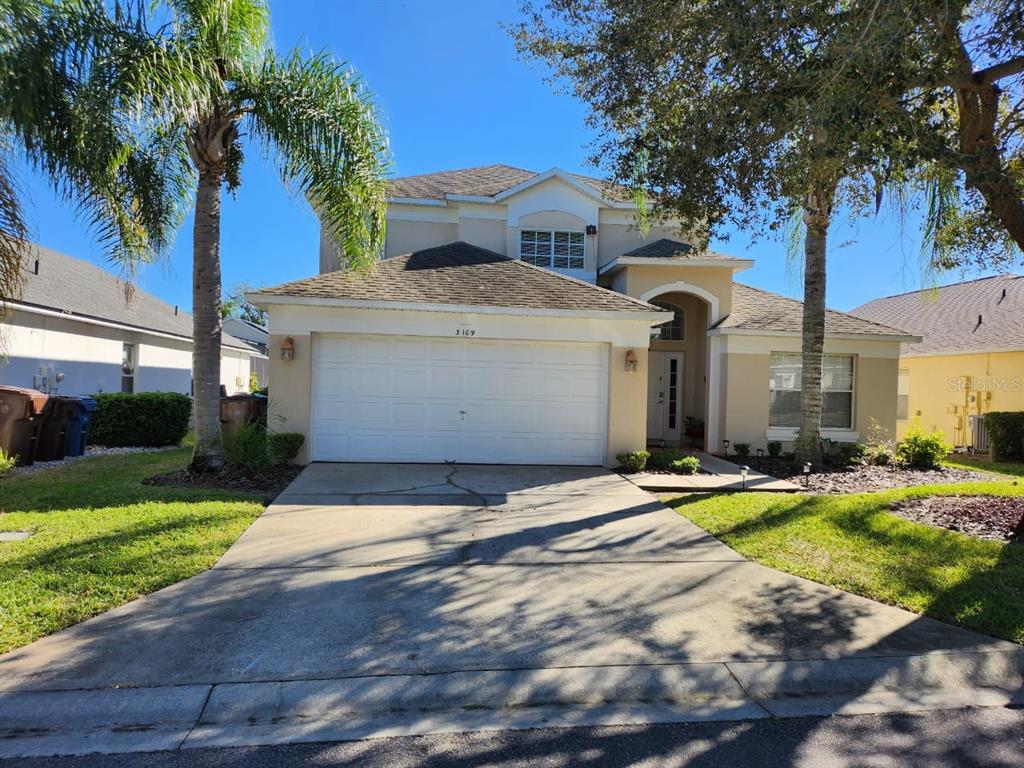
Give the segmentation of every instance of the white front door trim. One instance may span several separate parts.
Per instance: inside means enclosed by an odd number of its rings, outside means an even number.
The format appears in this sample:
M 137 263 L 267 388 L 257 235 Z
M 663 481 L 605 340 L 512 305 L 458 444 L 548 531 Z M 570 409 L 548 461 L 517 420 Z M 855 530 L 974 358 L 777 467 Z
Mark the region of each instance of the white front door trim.
M 709 306 L 709 314 L 708 327 L 714 326 L 720 319 L 719 299 L 716 295 L 704 288 L 685 281 L 675 281 L 651 289 L 643 293 L 639 298 L 643 301 L 648 301 L 663 294 L 675 292 L 688 293 L 695 295 L 707 302 Z

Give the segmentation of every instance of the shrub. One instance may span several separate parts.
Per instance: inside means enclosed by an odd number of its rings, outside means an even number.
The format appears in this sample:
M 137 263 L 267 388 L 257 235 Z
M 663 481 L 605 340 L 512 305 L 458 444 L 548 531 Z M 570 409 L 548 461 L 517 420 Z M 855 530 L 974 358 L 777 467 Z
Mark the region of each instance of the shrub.
M 639 450 L 630 452 L 617 454 L 616 458 L 624 468 L 630 472 L 635 473 L 643 471 L 650 456 L 649 452 L 645 450 Z
M 888 432 L 873 416 L 869 421 L 867 433 L 867 440 L 864 446 L 862 458 L 864 463 L 877 466 L 887 466 L 895 462 L 896 456 L 896 444 L 888 438 Z
M 0 447 L 0 476 L 6 475 L 16 464 L 17 460 L 17 456 L 10 456 Z
M 991 447 L 991 457 L 993 461 L 1024 460 L 1024 412 L 992 412 L 985 416 L 985 427 L 988 433 Z
M 187 431 L 192 407 L 191 399 L 183 394 L 172 392 L 145 392 L 141 393 L 102 393 L 91 396 L 96 400 L 96 407 L 89 429 L 89 442 L 93 444 L 120 447 L 160 447 L 180 444 Z
M 700 462 L 698 458 L 694 456 L 686 456 L 672 462 L 670 466 L 673 472 L 681 474 L 695 475 L 699 472 L 700 466 Z
M 240 425 L 230 434 L 224 436 L 224 445 L 225 459 L 228 464 L 241 469 L 251 474 L 271 464 L 268 448 L 267 427 L 258 423 L 252 422 Z
M 734 446 L 734 451 L 738 457 L 746 457 L 750 455 L 750 445 L 747 443 L 735 443 Z
M 267 437 L 267 451 L 270 462 L 275 465 L 290 463 L 295 459 L 304 442 L 305 437 L 302 433 L 290 432 L 268 432 Z
M 782 452 L 782 443 L 778 441 L 771 441 L 767 443 L 767 452 L 770 457 L 777 458 L 781 456 Z
M 674 461 L 683 457 L 684 454 L 676 448 L 664 448 L 658 450 L 652 451 L 647 459 L 646 466 L 653 469 L 666 470 L 670 468 Z
M 902 442 L 896 448 L 896 456 L 899 461 L 911 467 L 926 469 L 935 468 L 952 451 L 952 446 L 945 441 L 944 434 L 940 431 L 928 433 L 920 425 L 915 423 L 909 427 Z

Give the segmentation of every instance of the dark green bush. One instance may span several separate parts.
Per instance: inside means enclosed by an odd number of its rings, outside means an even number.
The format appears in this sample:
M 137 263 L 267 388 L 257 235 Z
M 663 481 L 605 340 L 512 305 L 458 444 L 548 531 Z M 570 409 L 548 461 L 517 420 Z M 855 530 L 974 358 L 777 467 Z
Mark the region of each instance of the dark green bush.
M 306 438 L 302 433 L 290 432 L 268 432 L 267 437 L 267 453 L 272 464 L 287 464 L 295 459 Z
M 649 452 L 645 450 L 638 450 L 631 452 L 618 454 L 616 458 L 627 471 L 634 473 L 643 471 L 650 456 Z
M 846 468 L 858 464 L 864 463 L 864 459 L 867 448 L 864 444 L 857 443 L 841 442 L 829 440 L 823 440 L 823 458 L 826 465 L 836 468 Z
M 223 442 L 226 462 L 230 465 L 241 469 L 250 474 L 268 466 L 271 462 L 269 457 L 267 431 L 265 426 L 255 422 L 240 424 L 232 433 L 224 436 Z
M 653 469 L 666 470 L 670 468 L 673 462 L 685 456 L 681 451 L 675 448 L 664 448 L 652 451 L 645 465 Z
M 939 431 L 928 433 L 918 424 L 912 424 L 905 434 L 903 441 L 896 446 L 896 458 L 902 463 L 914 468 L 927 469 L 938 467 L 943 459 L 949 454 L 953 447 L 945 441 L 943 432 Z
M 781 456 L 782 452 L 782 443 L 778 441 L 771 441 L 767 443 L 767 451 L 769 456 L 773 458 L 777 458 Z
M 742 442 L 734 444 L 734 451 L 737 456 L 742 457 L 746 457 L 750 455 L 750 444 Z
M 985 426 L 989 436 L 992 460 L 997 461 L 1018 460 L 1024 460 L 1024 412 L 992 412 L 985 416 Z
M 698 458 L 694 456 L 685 456 L 672 462 L 670 466 L 672 471 L 681 474 L 694 475 L 698 473 L 700 468 L 700 462 Z
M 192 405 L 191 399 L 183 394 L 172 392 L 143 392 L 139 393 L 101 393 L 92 396 L 97 404 L 89 429 L 88 439 L 91 444 L 121 447 L 160 447 L 180 444 L 188 429 Z

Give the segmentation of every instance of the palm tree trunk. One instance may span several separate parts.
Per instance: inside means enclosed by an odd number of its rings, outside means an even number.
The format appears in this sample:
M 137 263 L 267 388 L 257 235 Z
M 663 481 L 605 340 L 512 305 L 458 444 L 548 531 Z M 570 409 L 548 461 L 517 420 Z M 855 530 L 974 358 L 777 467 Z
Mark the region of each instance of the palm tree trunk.
M 806 225 L 802 333 L 801 410 L 801 424 L 795 450 L 795 460 L 800 463 L 810 463 L 815 467 L 820 467 L 822 463 L 820 428 L 822 405 L 821 381 L 825 331 L 825 307 L 827 238 L 833 192 L 820 190 L 808 196 L 804 211 L 804 221 Z
M 219 416 L 220 393 L 221 311 L 221 270 L 219 254 L 221 201 L 220 193 L 222 181 L 221 173 L 217 171 L 200 172 L 195 209 L 193 269 L 193 375 L 195 442 L 191 468 L 196 471 L 216 471 L 224 465 Z

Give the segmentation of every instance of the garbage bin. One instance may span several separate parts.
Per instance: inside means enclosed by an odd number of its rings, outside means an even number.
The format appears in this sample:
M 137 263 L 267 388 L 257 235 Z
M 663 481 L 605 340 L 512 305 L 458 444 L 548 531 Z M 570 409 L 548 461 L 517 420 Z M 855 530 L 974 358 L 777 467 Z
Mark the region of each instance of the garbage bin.
M 267 398 L 250 394 L 239 394 L 226 397 L 222 397 L 220 401 L 220 417 L 222 436 L 226 438 L 231 436 L 240 426 L 250 423 L 260 423 L 265 426 L 267 422 Z
M 85 396 L 76 397 L 77 405 L 75 413 L 68 427 L 66 456 L 84 456 L 88 441 L 88 431 L 92 416 L 96 409 L 96 402 L 93 398 Z
M 58 461 L 64 459 L 67 451 L 68 435 L 71 422 L 76 417 L 79 401 L 77 397 L 61 396 L 52 396 L 49 400 L 47 412 L 40 429 L 36 445 L 35 461 Z
M 38 433 L 48 406 L 49 396 L 36 390 L 9 386 L 0 386 L 0 444 L 6 455 L 16 457 L 18 465 L 28 465 L 33 464 Z

